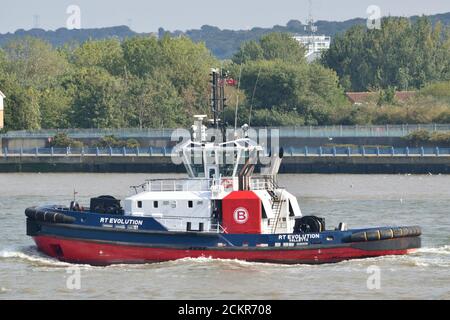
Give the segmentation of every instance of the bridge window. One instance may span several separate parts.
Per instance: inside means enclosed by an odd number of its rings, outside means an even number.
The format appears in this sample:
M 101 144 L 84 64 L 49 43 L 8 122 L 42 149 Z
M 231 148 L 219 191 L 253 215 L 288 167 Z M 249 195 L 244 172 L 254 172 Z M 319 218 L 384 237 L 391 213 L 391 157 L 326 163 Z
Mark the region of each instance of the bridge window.
M 158 208 L 159 204 L 158 201 L 153 201 L 153 206 L 154 208 Z
M 193 208 L 193 201 L 188 201 L 188 206 L 189 208 Z
M 137 203 L 137 207 L 140 208 L 142 208 L 142 201 L 138 201 Z

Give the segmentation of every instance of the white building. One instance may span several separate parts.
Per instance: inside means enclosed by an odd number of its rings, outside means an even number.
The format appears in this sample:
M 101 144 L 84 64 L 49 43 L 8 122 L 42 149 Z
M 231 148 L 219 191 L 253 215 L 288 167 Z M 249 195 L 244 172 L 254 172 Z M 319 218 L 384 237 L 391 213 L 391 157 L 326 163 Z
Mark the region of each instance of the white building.
M 331 37 L 323 35 L 309 35 L 307 36 L 294 36 L 294 39 L 304 45 L 307 51 L 306 56 L 308 62 L 314 61 L 315 59 L 319 58 L 322 52 L 329 49 L 331 44 Z
M 0 90 L 0 128 L 1 130 L 4 126 L 4 98 L 6 97 Z

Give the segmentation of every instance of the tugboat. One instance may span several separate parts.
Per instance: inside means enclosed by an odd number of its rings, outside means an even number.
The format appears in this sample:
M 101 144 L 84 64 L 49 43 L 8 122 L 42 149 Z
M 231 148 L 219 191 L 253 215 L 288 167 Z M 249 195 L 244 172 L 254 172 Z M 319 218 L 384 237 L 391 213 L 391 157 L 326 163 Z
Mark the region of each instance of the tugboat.
M 389 255 L 405 255 L 421 246 L 421 228 L 416 226 L 404 227 L 381 227 L 349 230 L 344 222 L 335 227 L 327 230 L 324 218 L 313 216 L 303 216 L 296 197 L 278 185 L 277 176 L 283 156 L 282 148 L 268 153 L 269 164 L 256 170 L 258 155 L 267 154 L 267 149 L 248 136 L 248 126 L 243 126 L 239 133 L 235 129 L 233 140 L 208 138 L 205 116 L 197 116 L 190 139 L 180 144 L 176 153 L 182 160 L 189 176 L 184 179 L 147 180 L 142 186 L 133 187 L 137 193 L 121 201 L 110 196 L 102 196 L 91 199 L 89 208 L 85 209 L 73 200 L 69 207 L 56 205 L 29 208 L 25 210 L 28 235 L 32 237 L 41 252 L 64 262 L 95 265 L 150 263 L 189 258 L 235 259 L 256 262 L 264 262 L 288 264 L 316 264 Z M 219 117 L 223 115 L 225 103 L 223 90 L 224 82 L 221 73 L 213 71 L 212 115 L 211 124 L 224 135 L 225 127 Z

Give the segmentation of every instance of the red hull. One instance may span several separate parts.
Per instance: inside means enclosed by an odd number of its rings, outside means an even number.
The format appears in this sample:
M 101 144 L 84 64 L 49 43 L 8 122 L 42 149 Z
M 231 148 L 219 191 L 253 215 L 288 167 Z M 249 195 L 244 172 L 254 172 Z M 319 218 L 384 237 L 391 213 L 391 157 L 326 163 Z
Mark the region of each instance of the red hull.
M 40 251 L 59 260 L 74 263 L 83 263 L 95 265 L 105 265 L 121 263 L 145 263 L 169 261 L 186 258 L 196 258 L 205 257 L 219 259 L 235 259 L 249 261 L 300 264 L 305 263 L 312 264 L 337 262 L 345 260 L 390 255 L 403 255 L 409 253 L 415 249 L 381 250 L 364 250 L 347 246 L 336 248 L 308 249 L 276 248 L 278 249 L 259 248 L 254 250 L 250 249 L 222 249 L 200 250 L 184 250 L 178 249 L 145 247 L 103 243 L 56 238 L 47 236 L 36 236 L 34 239 Z

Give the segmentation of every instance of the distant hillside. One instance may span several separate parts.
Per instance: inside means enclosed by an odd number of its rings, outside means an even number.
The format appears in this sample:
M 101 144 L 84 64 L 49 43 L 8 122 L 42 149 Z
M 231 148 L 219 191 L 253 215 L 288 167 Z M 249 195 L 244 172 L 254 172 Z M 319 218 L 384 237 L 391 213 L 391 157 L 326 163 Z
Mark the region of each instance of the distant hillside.
M 222 30 L 216 27 L 207 25 L 202 26 L 200 30 L 189 30 L 184 33 L 180 32 L 172 32 L 171 35 L 176 35 L 185 34 L 194 41 L 203 41 L 210 50 L 218 57 L 222 59 L 232 57 L 234 53 L 238 50 L 242 42 L 259 39 L 263 35 L 274 32 L 286 32 L 298 34 L 305 34 L 305 25 L 296 20 L 291 20 L 284 26 L 277 25 L 271 28 L 262 28 L 256 27 L 250 30 Z M 361 19 L 353 19 L 348 21 L 340 22 L 319 21 L 315 24 L 318 28 L 318 33 L 332 36 L 338 33 L 343 32 L 353 26 L 359 24 L 365 24 L 367 20 Z M 165 31 L 160 29 L 160 35 Z
M 138 35 L 147 35 L 137 33 L 131 30 L 126 26 L 118 26 L 114 27 L 89 29 L 69 30 L 65 28 L 61 28 L 54 31 L 46 31 L 42 29 L 32 29 L 27 31 L 20 29 L 13 33 L 0 34 L 0 46 L 4 45 L 8 42 L 15 39 L 27 36 L 37 37 L 45 40 L 49 42 L 54 46 L 58 47 L 63 45 L 66 43 L 75 42 L 82 43 L 88 40 L 92 39 L 96 40 L 110 38 L 117 38 L 121 40 Z
M 160 28 L 158 32 L 159 36 L 168 33 L 174 36 L 186 35 L 196 42 L 204 42 L 214 55 L 221 59 L 230 58 L 238 49 L 242 42 L 259 39 L 262 35 L 273 32 L 287 32 L 299 34 L 304 34 L 304 24 L 297 20 L 291 20 L 285 26 L 277 25 L 271 28 L 262 28 L 256 27 L 249 30 L 229 30 L 207 25 L 202 26 L 201 29 L 196 29 L 184 31 L 175 31 L 171 32 Z M 10 40 L 26 36 L 31 36 L 41 38 L 47 40 L 55 46 L 60 46 L 69 42 L 77 42 L 81 43 L 90 39 L 102 39 L 115 37 L 121 40 L 125 38 L 140 35 L 151 35 L 151 33 L 137 33 L 131 30 L 126 26 L 92 29 L 70 30 L 63 28 L 53 31 L 47 31 L 40 29 L 34 29 L 27 31 L 20 29 L 14 33 L 0 34 L 0 46 L 2 46 Z M 366 19 L 358 18 L 340 22 L 332 21 L 317 21 L 316 25 L 318 29 L 318 33 L 333 36 L 346 30 L 355 25 L 365 25 Z M 449 13 L 439 14 L 428 16 L 433 23 L 440 21 L 443 25 L 450 26 L 450 11 Z M 419 16 L 412 16 L 411 20 L 415 20 Z

